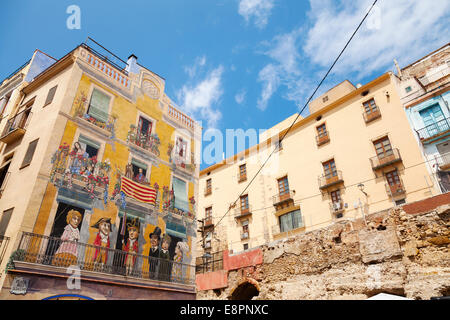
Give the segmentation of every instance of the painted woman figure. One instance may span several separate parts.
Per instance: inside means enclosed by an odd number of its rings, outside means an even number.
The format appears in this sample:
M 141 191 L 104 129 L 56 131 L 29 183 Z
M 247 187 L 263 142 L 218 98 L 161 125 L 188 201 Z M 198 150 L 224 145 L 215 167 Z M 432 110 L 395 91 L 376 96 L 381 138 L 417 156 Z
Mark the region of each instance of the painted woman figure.
M 61 237 L 62 242 L 55 254 L 55 256 L 53 260 L 53 264 L 57 266 L 62 266 L 66 267 L 77 264 L 77 258 L 78 254 L 77 247 L 77 242 L 80 238 L 80 234 L 78 226 L 81 223 L 82 217 L 81 213 L 75 210 L 70 210 L 68 213 L 66 218 L 67 224 Z
M 101 271 L 106 264 L 108 257 L 108 250 L 110 247 L 110 241 L 109 237 L 111 230 L 111 218 L 102 218 L 91 227 L 99 229 L 96 238 L 93 243 L 96 248 L 94 254 L 94 259 L 93 257 L 95 269 L 100 269 Z
M 189 247 L 187 243 L 181 241 L 179 242 L 178 242 L 175 248 L 175 254 L 173 260 L 172 272 L 171 279 L 172 282 L 181 282 L 183 278 L 182 269 L 183 254 L 185 254 L 189 251 Z

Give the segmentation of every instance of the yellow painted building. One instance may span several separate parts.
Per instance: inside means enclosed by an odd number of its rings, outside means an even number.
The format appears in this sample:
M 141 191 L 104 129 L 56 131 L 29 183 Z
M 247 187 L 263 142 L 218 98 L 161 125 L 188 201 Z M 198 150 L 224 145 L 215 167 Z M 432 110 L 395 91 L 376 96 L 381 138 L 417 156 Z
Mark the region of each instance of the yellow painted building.
M 116 298 L 131 299 L 195 299 L 195 271 L 192 266 L 195 260 L 196 214 L 196 201 L 199 169 L 194 160 L 195 149 L 201 136 L 201 127 L 192 119 L 181 112 L 164 92 L 165 79 L 140 65 L 133 54 L 124 62 L 91 39 L 58 60 L 48 58 L 38 51 L 28 64 L 3 82 L 0 88 L 3 119 L 0 125 L 1 157 L 1 196 L 0 203 L 3 258 L 1 264 L 0 299 L 40 299 L 62 295 L 98 299 Z M 81 274 L 81 288 L 70 288 L 67 284 L 72 271 Z M 19 284 L 27 283 L 24 295 L 17 294 Z
M 356 87 L 347 80 L 325 93 L 310 104 L 310 115 L 304 118 L 300 117 L 279 146 L 278 139 L 283 137 L 297 115 L 292 116 L 260 135 L 260 143 L 232 157 L 200 171 L 198 217 L 204 221 L 199 237 L 204 237 L 200 242 L 198 256 L 227 249 L 235 253 L 345 220 L 354 219 L 399 205 L 416 201 L 441 193 L 430 176 L 400 100 L 393 74 L 387 73 L 368 83 Z M 272 157 L 247 190 L 242 192 L 274 149 Z

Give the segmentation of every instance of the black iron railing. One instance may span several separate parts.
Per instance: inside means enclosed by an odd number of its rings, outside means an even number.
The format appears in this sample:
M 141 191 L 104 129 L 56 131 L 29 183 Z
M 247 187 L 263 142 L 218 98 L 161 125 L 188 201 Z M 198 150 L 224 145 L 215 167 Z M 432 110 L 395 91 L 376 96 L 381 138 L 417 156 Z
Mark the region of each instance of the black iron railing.
M 342 171 L 338 170 L 335 170 L 321 176 L 319 176 L 319 187 L 320 189 L 324 189 L 339 183 L 343 183 L 343 178 Z
M 441 120 L 434 123 L 416 131 L 421 141 L 422 140 L 426 140 L 434 137 L 446 132 L 450 130 L 450 118 L 446 118 L 446 119 Z
M 30 63 L 31 59 L 30 59 L 10 74 L 0 82 L 0 84 L 6 80 L 10 79 L 11 78 L 24 68 L 26 66 Z
M 289 201 L 293 200 L 294 196 L 294 192 L 289 190 L 282 193 L 283 194 L 278 194 L 272 197 L 273 203 L 273 205 L 276 205 L 281 203 L 282 202 Z
M 129 253 L 125 251 L 116 249 L 111 249 L 73 241 L 68 241 L 58 238 L 29 233 L 23 233 L 18 249 L 21 253 L 18 257 L 16 261 L 22 261 L 36 264 L 59 267 L 68 267 L 74 265 L 78 266 L 81 270 L 97 272 L 105 274 L 128 276 L 143 279 L 149 279 L 193 285 L 195 282 L 195 266 L 185 264 L 167 259 L 157 258 L 137 254 Z
M 398 149 L 394 148 L 384 153 L 378 155 L 374 157 L 370 158 L 371 163 L 373 171 L 395 163 L 398 162 L 402 161 L 402 159 L 400 153 Z
M 247 205 L 246 207 L 238 207 L 234 209 L 234 214 L 236 218 L 243 217 L 250 215 L 251 215 L 252 211 L 252 209 L 251 205 Z
M 196 274 L 210 272 L 221 270 L 223 270 L 223 253 L 224 252 L 220 251 L 219 252 L 211 253 L 206 253 L 202 256 L 201 257 L 197 257 L 196 262 Z
M 22 129 L 24 130 L 27 128 L 29 121 L 31 117 L 31 113 L 30 108 L 27 109 L 19 113 L 12 118 L 9 119 L 2 134 L 0 138 L 2 138 L 6 136 L 10 133 L 18 129 Z
M 0 235 L 0 264 L 1 264 L 5 255 L 9 242 L 10 238 L 3 235 Z M 1 271 L 0 269 L 0 273 L 1 275 Z

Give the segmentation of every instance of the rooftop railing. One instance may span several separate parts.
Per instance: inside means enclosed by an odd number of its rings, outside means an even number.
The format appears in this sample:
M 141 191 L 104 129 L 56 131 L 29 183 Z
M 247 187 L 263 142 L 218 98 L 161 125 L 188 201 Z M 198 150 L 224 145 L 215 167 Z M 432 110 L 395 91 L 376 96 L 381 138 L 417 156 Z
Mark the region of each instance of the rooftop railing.
M 150 257 L 138 254 L 129 253 L 125 251 L 116 249 L 111 249 L 73 241 L 62 240 L 61 238 L 47 236 L 23 232 L 18 249 L 15 255 L 15 261 L 21 261 L 44 266 L 65 267 L 76 265 L 83 271 L 90 271 L 113 275 L 119 275 L 133 277 L 143 279 L 149 279 L 191 285 L 195 284 L 195 266 L 185 264 L 166 259 Z

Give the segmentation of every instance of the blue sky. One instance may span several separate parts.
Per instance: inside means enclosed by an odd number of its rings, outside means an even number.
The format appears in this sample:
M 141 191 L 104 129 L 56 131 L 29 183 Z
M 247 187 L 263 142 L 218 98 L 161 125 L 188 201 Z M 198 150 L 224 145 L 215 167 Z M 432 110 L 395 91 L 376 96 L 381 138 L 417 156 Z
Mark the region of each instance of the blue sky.
M 166 92 L 185 112 L 202 121 L 204 128 L 216 128 L 223 131 L 228 128 L 259 129 L 269 128 L 299 110 L 341 49 L 373 1 L 327 0 L 168 0 L 90 1 L 41 0 L 37 1 L 10 1 L 2 3 L 2 18 L 0 22 L 0 80 L 5 77 L 30 58 L 35 49 L 39 49 L 59 59 L 90 36 L 124 60 L 133 52 L 138 58 L 138 62 L 166 79 Z M 449 42 L 450 1 L 444 0 L 423 1 L 419 0 L 379 0 L 376 9 L 360 31 L 318 94 L 346 79 L 354 83 L 365 83 L 387 71 L 394 70 L 393 59 L 397 59 L 400 66 L 404 66 Z M 66 26 L 67 15 L 66 10 L 69 5 L 77 5 L 81 10 L 81 30 L 69 30 Z

